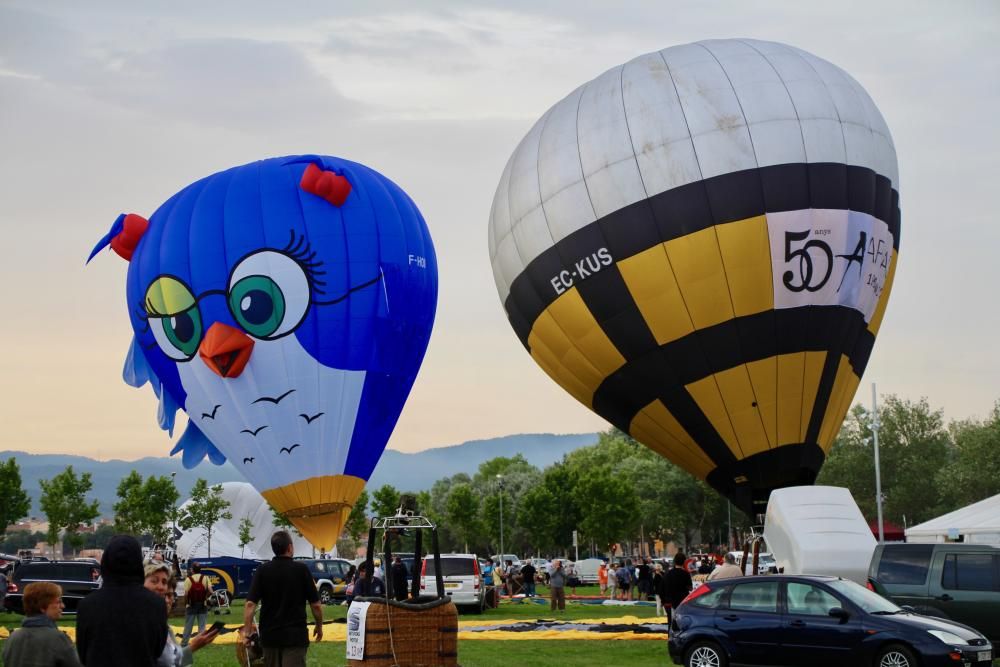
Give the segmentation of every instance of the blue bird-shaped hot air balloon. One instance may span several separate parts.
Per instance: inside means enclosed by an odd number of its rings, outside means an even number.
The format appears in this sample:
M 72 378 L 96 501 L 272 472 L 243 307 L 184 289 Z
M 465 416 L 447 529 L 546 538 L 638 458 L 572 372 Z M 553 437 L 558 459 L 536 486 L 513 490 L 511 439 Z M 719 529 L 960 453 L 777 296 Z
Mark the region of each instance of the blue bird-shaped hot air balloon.
M 176 408 L 186 411 L 190 423 L 171 454 L 181 452 L 185 467 L 195 467 L 206 455 L 217 465 L 229 458 L 248 480 L 317 547 L 332 548 L 353 505 L 381 455 L 415 379 L 430 336 L 437 299 L 436 257 L 427 227 L 415 204 L 396 184 L 364 165 L 333 157 L 308 155 L 269 159 L 229 169 L 193 183 L 169 199 L 147 221 L 136 214 L 121 215 L 90 257 L 108 245 L 129 261 L 126 302 L 135 336 L 124 367 L 125 382 L 138 387 L 149 380 L 160 402 L 159 425 L 172 432 Z

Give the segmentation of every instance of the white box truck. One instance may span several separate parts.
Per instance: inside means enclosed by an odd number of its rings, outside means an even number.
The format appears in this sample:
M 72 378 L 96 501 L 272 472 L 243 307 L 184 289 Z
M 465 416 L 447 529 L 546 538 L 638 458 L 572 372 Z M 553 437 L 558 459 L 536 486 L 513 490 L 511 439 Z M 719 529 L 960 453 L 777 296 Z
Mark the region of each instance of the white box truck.
M 823 486 L 802 486 L 775 490 L 771 493 L 765 517 L 764 538 L 779 570 L 786 574 L 814 574 L 840 576 L 863 585 L 867 582 L 867 574 L 876 544 L 873 534 L 850 493 L 846 488 Z

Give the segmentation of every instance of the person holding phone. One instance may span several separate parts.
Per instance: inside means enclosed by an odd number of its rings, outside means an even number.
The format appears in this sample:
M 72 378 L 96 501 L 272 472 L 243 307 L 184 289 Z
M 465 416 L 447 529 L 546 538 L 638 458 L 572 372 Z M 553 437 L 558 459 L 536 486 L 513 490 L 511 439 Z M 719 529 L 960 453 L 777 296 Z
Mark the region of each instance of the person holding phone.
M 203 647 L 213 642 L 222 628 L 222 624 L 218 623 L 191 639 L 187 646 L 182 647 L 177 644 L 173 630 L 168 624 L 166 644 L 156 663 L 156 667 L 186 667 L 193 664 L 193 653 Z M 171 577 L 170 566 L 164 561 L 151 561 L 144 569 L 145 576 L 144 583 L 145 588 L 163 597 L 168 611 L 172 609 L 175 601 L 176 581 Z

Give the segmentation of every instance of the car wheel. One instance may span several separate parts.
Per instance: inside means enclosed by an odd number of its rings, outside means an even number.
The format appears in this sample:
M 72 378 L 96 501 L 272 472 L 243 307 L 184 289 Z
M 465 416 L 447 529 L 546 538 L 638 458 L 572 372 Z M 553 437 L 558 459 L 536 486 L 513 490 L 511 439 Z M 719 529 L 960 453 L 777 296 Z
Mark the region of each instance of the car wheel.
M 902 645 L 894 644 L 886 647 L 879 653 L 875 663 L 876 667 L 917 667 L 918 664 L 916 658 L 910 649 Z
M 726 667 L 728 664 L 728 659 L 722 648 L 717 643 L 704 641 L 706 642 L 696 642 L 687 652 L 685 656 L 684 663 L 684 667 Z
M 332 593 L 332 589 L 329 585 L 324 585 L 320 587 L 319 596 L 321 604 L 326 605 L 331 604 L 333 597 Z

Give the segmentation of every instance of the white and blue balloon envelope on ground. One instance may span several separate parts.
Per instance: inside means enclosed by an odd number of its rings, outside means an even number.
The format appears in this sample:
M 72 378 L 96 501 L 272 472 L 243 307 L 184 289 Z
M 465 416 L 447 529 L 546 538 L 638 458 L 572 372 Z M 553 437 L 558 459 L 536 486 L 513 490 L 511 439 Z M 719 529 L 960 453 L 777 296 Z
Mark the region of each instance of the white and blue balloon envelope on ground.
M 334 157 L 307 155 L 264 160 L 227 170 L 195 182 L 169 199 L 147 221 L 136 214 L 121 215 L 90 257 L 108 244 L 128 261 L 127 300 L 135 337 L 123 373 L 133 387 L 150 382 L 160 401 L 159 425 L 172 432 L 177 407 L 188 413 L 189 425 L 172 453 L 182 452 L 184 467 L 195 467 L 206 455 L 217 465 L 229 459 L 277 510 L 287 516 L 316 547 L 330 549 L 386 445 L 421 364 L 431 332 L 437 300 L 436 256 L 427 227 L 415 204 L 397 185 L 368 167 Z

